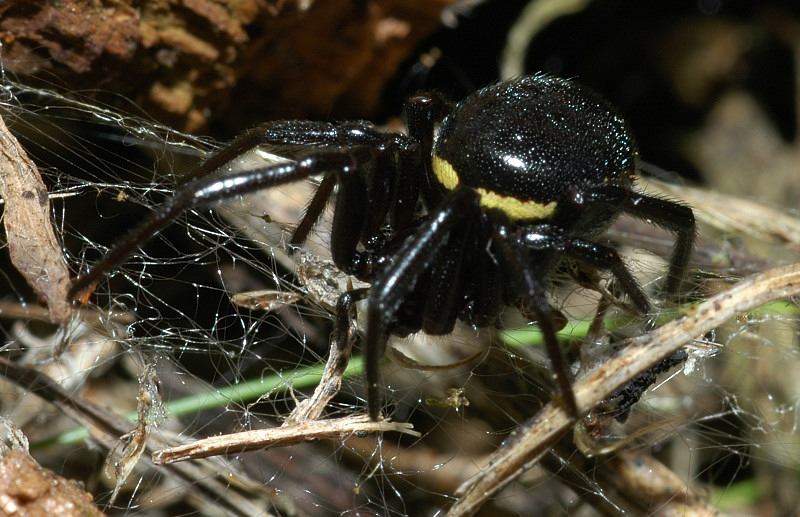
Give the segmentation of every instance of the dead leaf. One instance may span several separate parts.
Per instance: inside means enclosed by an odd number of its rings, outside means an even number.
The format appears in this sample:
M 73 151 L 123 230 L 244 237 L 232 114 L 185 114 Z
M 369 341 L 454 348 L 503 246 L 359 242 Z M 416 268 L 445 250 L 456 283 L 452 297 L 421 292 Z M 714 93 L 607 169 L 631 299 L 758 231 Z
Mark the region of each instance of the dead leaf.
M 51 321 L 62 324 L 72 317 L 72 306 L 67 300 L 67 291 L 70 284 L 69 272 L 50 218 L 50 206 L 48 192 L 37 169 L 17 140 L 8 130 L 0 116 L 0 196 L 4 201 L 4 222 L 11 261 L 38 295 L 39 301 L 48 307 Z

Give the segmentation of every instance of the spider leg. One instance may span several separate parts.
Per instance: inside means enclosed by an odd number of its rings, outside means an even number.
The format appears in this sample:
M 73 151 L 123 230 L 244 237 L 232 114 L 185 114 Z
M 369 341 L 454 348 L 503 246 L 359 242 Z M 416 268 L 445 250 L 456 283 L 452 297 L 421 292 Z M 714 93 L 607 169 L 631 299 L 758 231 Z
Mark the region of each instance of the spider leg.
M 421 92 L 408 99 L 406 106 L 406 111 L 408 130 L 409 135 L 415 140 L 419 142 L 421 147 L 421 156 L 426 157 L 432 156 L 435 127 L 447 114 L 450 110 L 450 104 L 441 96 L 434 92 Z M 423 159 L 418 165 L 424 172 L 419 181 L 413 185 L 421 185 L 423 196 L 430 204 L 437 204 L 441 201 L 441 197 L 436 193 L 437 190 L 431 182 L 431 178 L 434 178 L 431 159 Z
M 419 178 L 408 178 L 403 174 L 396 174 L 398 168 L 392 161 L 393 153 L 398 153 L 400 160 L 399 171 L 421 171 L 419 145 L 401 135 L 377 130 L 368 122 L 347 122 L 336 125 L 324 122 L 287 120 L 269 122 L 248 130 L 237 137 L 227 146 L 204 161 L 187 178 L 201 177 L 212 173 L 251 149 L 262 147 L 290 159 L 298 159 L 309 153 L 308 148 L 325 147 L 342 150 L 362 146 L 376 149 L 376 162 L 369 192 L 375 198 L 367 200 L 371 206 L 389 206 L 395 201 L 398 224 L 410 224 L 419 194 L 421 182 Z M 304 242 L 325 208 L 337 182 L 336 174 L 327 174 L 307 207 L 305 214 L 292 235 L 289 244 L 298 245 Z M 370 214 L 371 219 L 364 227 L 366 233 L 374 233 L 384 221 L 384 214 L 374 209 Z M 392 188 L 396 189 L 397 200 L 387 200 Z
M 669 296 L 677 293 L 686 272 L 697 233 L 696 221 L 692 210 L 689 206 L 676 202 L 660 198 L 637 193 L 633 193 L 625 199 L 622 210 L 635 217 L 647 220 L 676 236 L 676 241 L 671 258 L 666 280 L 664 286 L 664 290 Z
M 206 176 L 214 172 L 233 160 L 262 143 L 262 136 L 260 131 L 251 129 L 238 136 L 225 147 L 218 152 L 211 154 L 207 159 L 203 160 L 197 168 L 184 177 L 184 181 L 189 181 L 194 178 Z
M 601 270 L 609 271 L 616 279 L 623 293 L 629 297 L 634 306 L 641 314 L 646 315 L 650 310 L 650 303 L 639 285 L 614 248 L 582 239 L 573 238 L 564 243 L 564 254 L 572 258 Z
M 122 263 L 135 249 L 155 235 L 185 210 L 219 202 L 258 190 L 297 181 L 327 171 L 348 171 L 358 167 L 359 163 L 370 160 L 372 154 L 365 148 L 358 148 L 345 151 L 325 151 L 310 155 L 295 162 L 287 162 L 222 176 L 214 175 L 196 177 L 189 182 L 171 198 L 161 205 L 150 217 L 134 228 L 107 252 L 105 256 L 86 273 L 77 278 L 70 288 L 67 297 L 71 300 L 89 296 L 102 276 Z
M 468 253 L 468 246 L 474 238 L 475 225 L 474 220 L 465 216 L 460 224 L 450 232 L 445 245 L 432 265 L 422 315 L 422 330 L 428 334 L 441 335 L 451 333 L 464 306 L 465 283 L 469 282 L 473 274 L 470 262 L 474 257 Z
M 337 342 L 340 346 L 344 346 L 344 343 L 350 341 L 350 330 L 351 324 L 357 317 L 355 313 L 356 303 L 365 299 L 369 293 L 369 288 L 359 288 L 357 289 L 352 289 L 341 294 L 337 300 L 336 309 L 336 328 Z M 349 360 L 349 354 L 344 359 L 345 361 Z
M 657 197 L 647 195 L 610 184 L 604 184 L 584 193 L 581 203 L 587 206 L 601 203 L 620 207 L 620 210 L 637 218 L 645 220 L 675 235 L 676 241 L 671 258 L 664 289 L 666 294 L 673 295 L 677 293 L 686 271 L 696 236 L 696 222 L 692 209 L 685 204 Z
M 371 274 L 372 264 L 355 250 L 359 242 L 366 244 L 374 239 L 383 237 L 382 228 L 388 223 L 395 228 L 412 228 L 420 192 L 421 153 L 419 144 L 388 135 L 383 145 L 374 147 L 363 144 L 358 145 L 370 148 L 373 153 L 372 160 L 359 162 L 358 167 L 345 171 L 332 171 L 325 176 L 308 206 L 304 216 L 291 237 L 290 244 L 297 245 L 304 241 L 326 207 L 334 187 L 338 184 L 339 188 L 334 211 L 332 253 L 335 262 L 347 272 L 363 279 Z M 357 144 L 359 135 L 350 135 L 350 144 Z
M 486 214 L 482 214 L 481 221 L 477 229 L 477 238 L 473 238 L 472 247 L 465 252 L 473 257 L 469 261 L 470 270 L 466 273 L 467 283 L 465 287 L 465 298 L 471 303 L 465 309 L 465 319 L 476 327 L 484 327 L 492 325 L 496 320 L 499 313 L 504 304 L 502 299 L 503 285 L 501 272 L 495 259 L 487 250 L 489 244 L 492 240 L 492 227 L 489 218 Z
M 525 312 L 534 315 L 544 338 L 546 348 L 561 394 L 563 401 L 571 415 L 576 417 L 580 414 L 570 380 L 567 366 L 556 333 L 552 312 L 546 295 L 547 291 L 544 281 L 531 264 L 529 253 L 524 243 L 520 242 L 514 233 L 510 231 L 507 224 L 498 222 L 492 241 L 493 247 L 497 252 L 497 258 L 501 268 L 507 270 L 508 289 L 525 304 Z
M 217 152 L 212 154 L 190 173 L 185 176 L 185 180 L 206 176 L 214 172 L 247 152 L 260 146 L 264 146 L 279 151 L 281 155 L 291 158 L 300 150 L 309 146 L 321 146 L 340 147 L 342 143 L 341 134 L 334 125 L 325 122 L 285 120 L 268 122 L 246 130 Z
M 321 215 L 327 204 L 336 184 L 336 176 L 333 174 L 327 174 L 323 179 L 316 191 L 312 199 L 306 208 L 305 213 L 302 219 L 295 229 L 289 241 L 289 245 L 296 246 L 302 244 L 308 237 L 314 225 Z
M 379 362 L 384 350 L 390 320 L 397 312 L 403 301 L 414 288 L 419 277 L 431 266 L 446 243 L 449 235 L 470 214 L 474 214 L 478 209 L 479 194 L 470 188 L 460 188 L 453 191 L 433 213 L 432 217 L 423 223 L 414 235 L 407 239 L 394 255 L 399 260 L 394 260 L 372 284 L 367 304 L 367 322 L 365 359 L 368 414 L 373 420 L 377 419 L 380 411 L 379 374 Z
M 527 230 L 522 237 L 524 243 L 530 250 L 544 250 L 549 249 L 556 250 L 571 258 L 592 266 L 597 269 L 609 271 L 614 275 L 622 290 L 630 299 L 638 311 L 643 314 L 647 314 L 651 308 L 646 296 L 614 248 L 577 237 L 570 236 L 548 225 L 543 225 Z

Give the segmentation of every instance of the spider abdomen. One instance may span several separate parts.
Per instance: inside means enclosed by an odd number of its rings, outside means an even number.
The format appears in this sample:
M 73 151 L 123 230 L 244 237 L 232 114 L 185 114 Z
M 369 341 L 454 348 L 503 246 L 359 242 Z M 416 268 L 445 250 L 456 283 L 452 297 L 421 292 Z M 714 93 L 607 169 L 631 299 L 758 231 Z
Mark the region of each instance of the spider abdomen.
M 457 104 L 441 124 L 433 150 L 433 169 L 438 182 L 448 191 L 462 184 L 476 189 L 481 195 L 481 205 L 487 208 L 500 208 L 511 220 L 547 220 L 554 214 L 559 204 L 575 191 L 580 192 L 603 183 L 611 183 L 624 188 L 631 187 L 638 154 L 636 144 L 625 122 L 607 102 L 592 92 L 564 79 L 542 75 L 536 75 L 493 85 L 479 91 Z

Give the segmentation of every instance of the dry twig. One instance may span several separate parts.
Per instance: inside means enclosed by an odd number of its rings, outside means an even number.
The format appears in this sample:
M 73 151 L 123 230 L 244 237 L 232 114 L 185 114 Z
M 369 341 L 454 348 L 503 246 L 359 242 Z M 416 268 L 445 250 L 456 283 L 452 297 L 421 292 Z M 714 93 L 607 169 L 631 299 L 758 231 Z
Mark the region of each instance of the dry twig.
M 800 295 L 800 263 L 770 270 L 743 280 L 727 290 L 690 309 L 689 313 L 644 335 L 626 340 L 620 348 L 620 353 L 611 358 L 573 386 L 576 400 L 581 413 L 586 411 L 637 376 L 694 339 L 716 328 L 729 319 L 773 301 Z M 559 404 L 551 402 L 536 415 L 521 425 L 509 439 L 493 454 L 477 475 L 462 485 L 457 492 L 459 498 L 446 515 L 451 517 L 472 515 L 491 497 L 529 468 L 560 438 L 572 428 L 574 420 L 566 409 Z
M 175 462 L 233 453 L 237 453 L 273 447 L 292 445 L 315 439 L 333 439 L 340 440 L 354 434 L 394 431 L 417 437 L 422 436 L 414 430 L 412 424 L 393 422 L 387 420 L 373 421 L 366 415 L 356 415 L 337 419 L 309 421 L 290 426 L 255 430 L 212 437 L 181 446 L 156 451 L 153 455 L 153 462 L 158 465 L 170 464 Z

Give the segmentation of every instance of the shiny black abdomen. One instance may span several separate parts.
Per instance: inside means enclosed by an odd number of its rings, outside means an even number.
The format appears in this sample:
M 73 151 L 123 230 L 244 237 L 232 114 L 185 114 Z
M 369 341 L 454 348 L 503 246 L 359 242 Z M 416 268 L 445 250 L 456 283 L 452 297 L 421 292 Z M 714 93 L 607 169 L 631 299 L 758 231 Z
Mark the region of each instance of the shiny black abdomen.
M 433 154 L 445 160 L 452 166 L 461 184 L 522 200 L 544 203 L 559 202 L 570 192 L 580 191 L 593 185 L 608 182 L 624 187 L 632 186 L 638 150 L 627 126 L 614 108 L 596 94 L 569 81 L 551 76 L 539 75 L 493 85 L 479 91 L 459 103 L 441 123 Z

